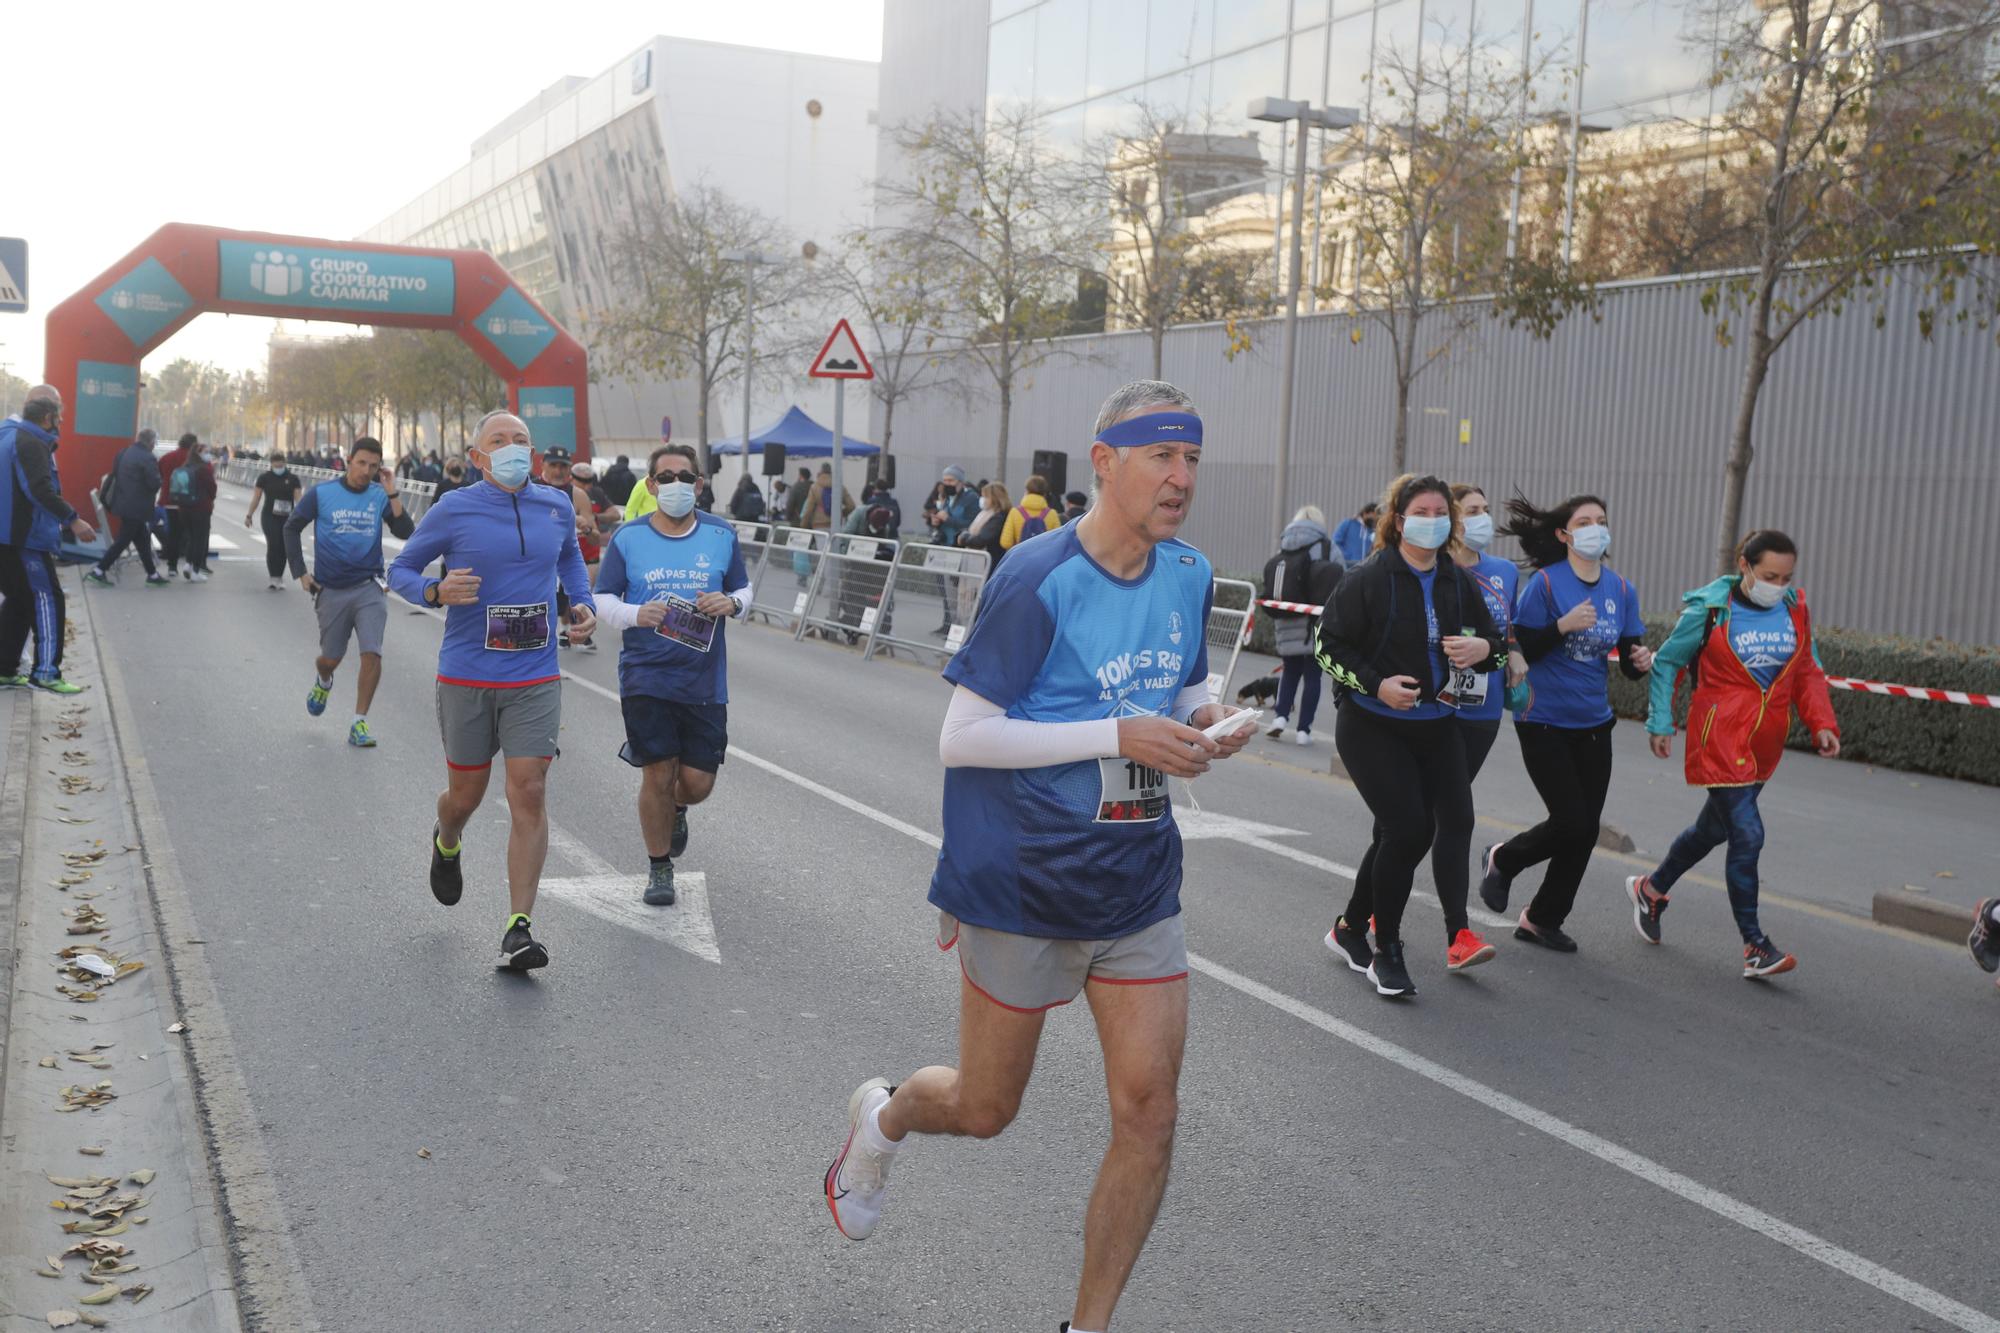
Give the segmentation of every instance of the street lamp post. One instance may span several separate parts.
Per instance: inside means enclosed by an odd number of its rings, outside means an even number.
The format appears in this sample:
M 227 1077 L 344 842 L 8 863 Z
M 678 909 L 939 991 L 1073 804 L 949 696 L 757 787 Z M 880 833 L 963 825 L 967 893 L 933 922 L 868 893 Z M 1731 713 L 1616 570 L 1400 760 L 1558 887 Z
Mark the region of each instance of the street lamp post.
M 744 467 L 747 476 L 750 466 L 751 419 L 754 357 L 754 308 L 755 274 L 759 266 L 775 266 L 782 263 L 784 259 L 753 250 L 734 249 L 721 252 L 720 258 L 727 262 L 743 264 L 745 270 L 743 427 L 742 440 Z
M 1304 190 L 1309 129 L 1313 124 L 1328 129 L 1348 129 L 1360 122 L 1358 109 L 1334 106 L 1314 109 L 1309 102 L 1266 97 L 1249 104 L 1249 119 L 1270 123 L 1298 122 L 1292 205 L 1292 229 L 1283 339 L 1279 418 L 1273 484 L 1273 534 L 1281 532 L 1287 520 L 1297 354 L 1297 326 L 1303 267 Z

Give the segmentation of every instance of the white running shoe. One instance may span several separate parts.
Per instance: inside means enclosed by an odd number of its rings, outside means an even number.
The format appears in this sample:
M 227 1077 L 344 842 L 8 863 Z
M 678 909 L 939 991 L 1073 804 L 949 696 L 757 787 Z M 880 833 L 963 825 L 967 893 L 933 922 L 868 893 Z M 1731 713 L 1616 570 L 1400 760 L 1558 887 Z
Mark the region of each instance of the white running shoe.
M 1289 724 L 1287 719 L 1281 716 L 1274 719 L 1273 723 L 1267 728 L 1265 734 L 1268 738 L 1277 739 L 1283 735 Z
M 1295 732 L 1294 739 L 1295 744 L 1303 747 L 1311 745 L 1311 732 L 1302 730 Z
M 191 580 L 197 582 L 208 582 L 211 576 L 205 571 L 197 570 L 191 576 Z
M 825 1176 L 825 1193 L 835 1222 L 842 1235 L 851 1240 L 865 1240 L 875 1228 L 888 1187 L 887 1175 L 894 1155 L 871 1152 L 860 1133 L 864 1118 L 886 1103 L 894 1090 L 885 1078 L 873 1078 L 861 1084 L 851 1096 L 849 1106 L 850 1134 Z

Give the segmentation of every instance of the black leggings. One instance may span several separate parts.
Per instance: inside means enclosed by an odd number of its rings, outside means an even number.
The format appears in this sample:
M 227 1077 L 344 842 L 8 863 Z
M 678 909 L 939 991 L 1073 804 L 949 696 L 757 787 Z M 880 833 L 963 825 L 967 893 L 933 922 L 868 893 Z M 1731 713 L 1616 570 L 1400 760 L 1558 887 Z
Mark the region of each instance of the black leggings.
M 288 563 L 288 557 L 284 530 L 287 518 L 271 513 L 267 503 L 261 517 L 261 527 L 265 542 L 267 572 L 270 579 L 279 580 L 285 576 Z
M 1465 753 L 1469 783 L 1475 781 L 1497 738 L 1500 720 L 1496 718 L 1488 720 L 1456 720 L 1461 732 Z M 1357 898 L 1361 886 L 1371 884 L 1378 847 L 1381 840 L 1381 827 L 1378 820 L 1373 829 L 1373 839 L 1357 870 Z M 1433 859 L 1449 854 L 1441 849 L 1445 836 L 1441 828 L 1433 840 Z M 1447 919 L 1447 945 L 1457 932 Z M 1469 918 L 1460 920 L 1460 926 L 1469 925 Z M 1461 896 L 1461 904 L 1467 901 Z
M 1445 919 L 1447 943 L 1467 925 L 1468 856 L 1474 817 L 1463 727 L 1454 717 L 1404 721 L 1383 717 L 1347 699 L 1336 709 L 1335 740 L 1340 759 L 1375 818 L 1375 833 L 1344 915 L 1351 928 L 1365 930 L 1372 915 L 1377 943 L 1401 942 L 1400 926 L 1417 866 L 1434 845 L 1433 872 Z
M 1612 772 L 1612 720 L 1591 728 L 1567 728 L 1517 721 L 1516 728 L 1525 767 L 1549 813 L 1544 821 L 1504 842 L 1494 856 L 1498 869 L 1511 879 L 1539 862 L 1548 861 L 1542 885 L 1525 913 L 1532 924 L 1560 928 L 1570 912 L 1599 835 L 1600 821 Z

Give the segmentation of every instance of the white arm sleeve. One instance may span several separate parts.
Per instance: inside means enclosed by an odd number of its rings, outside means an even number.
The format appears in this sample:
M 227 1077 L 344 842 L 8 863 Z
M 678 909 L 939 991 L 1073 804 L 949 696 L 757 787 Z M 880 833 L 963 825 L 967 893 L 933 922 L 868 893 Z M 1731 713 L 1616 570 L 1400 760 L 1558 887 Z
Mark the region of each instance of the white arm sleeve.
M 624 601 L 615 595 L 597 591 L 593 596 L 597 617 L 606 627 L 621 631 L 637 627 L 638 606 Z
M 1171 716 L 1177 721 L 1188 723 L 1193 713 L 1197 710 L 1215 701 L 1210 695 L 1206 682 L 1202 681 L 1188 685 L 1177 695 L 1171 710 Z
M 725 594 L 736 601 L 738 609 L 731 618 L 741 620 L 746 619 L 752 604 L 754 595 L 753 585 L 747 583 L 740 588 Z
M 1008 718 L 1004 709 L 960 685 L 954 691 L 941 732 L 939 754 L 946 767 L 1021 769 L 1116 757 L 1119 750 L 1117 719 L 1053 723 Z

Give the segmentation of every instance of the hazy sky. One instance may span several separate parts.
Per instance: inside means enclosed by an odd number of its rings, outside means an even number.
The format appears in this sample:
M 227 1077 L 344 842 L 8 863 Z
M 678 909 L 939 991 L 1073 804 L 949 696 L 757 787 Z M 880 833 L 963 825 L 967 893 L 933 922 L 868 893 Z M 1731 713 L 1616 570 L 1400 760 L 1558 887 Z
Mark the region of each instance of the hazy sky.
M 866 59 L 879 59 L 882 0 L 658 0 L 644 4 L 610 0 L 459 5 L 349 0 L 280 4 L 206 0 L 175 6 L 114 0 L 96 5 L 25 4 L 6 7 L 6 112 L 0 116 L 0 154 L 8 165 L 0 234 L 25 236 L 30 244 L 32 309 L 25 315 L 0 314 L 0 365 L 32 381 L 41 377 L 46 314 L 169 220 L 340 238 L 361 232 L 466 161 L 472 139 L 563 75 L 595 76 L 654 34 L 673 35 Z M 210 313 L 197 319 L 147 359 L 149 372 L 178 355 L 239 367 L 260 364 L 271 321 Z

